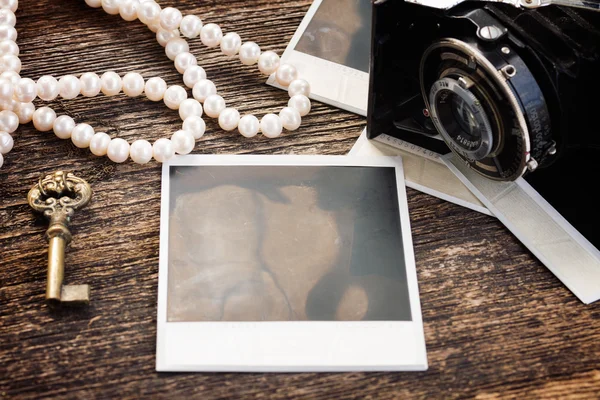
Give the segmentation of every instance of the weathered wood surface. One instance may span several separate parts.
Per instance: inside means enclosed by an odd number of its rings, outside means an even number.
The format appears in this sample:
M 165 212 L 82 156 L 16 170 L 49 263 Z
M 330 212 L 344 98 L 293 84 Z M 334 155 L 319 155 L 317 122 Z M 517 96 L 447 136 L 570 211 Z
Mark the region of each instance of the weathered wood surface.
M 600 391 L 600 304 L 584 306 L 496 220 L 415 191 L 408 192 L 430 369 L 422 373 L 262 374 L 170 374 L 154 372 L 159 229 L 160 167 L 156 162 L 142 167 L 129 162 L 117 166 L 48 133 L 38 133 L 29 125 L 20 128 L 0 174 L 0 392 L 3 398 L 124 398 L 151 397 L 178 398 L 192 395 L 199 398 L 374 398 L 598 398 Z M 40 75 L 110 71 L 139 71 L 146 77 L 160 75 L 173 85 L 181 79 L 150 32 L 139 23 L 129 23 L 86 6 L 82 0 L 22 0 L 17 25 L 23 65 L 22 75 L 37 79 Z M 94 297 L 86 310 L 49 311 L 44 301 L 46 246 L 43 236 L 46 224 L 33 215 L 26 202 L 27 191 L 41 174 L 62 168 L 73 170 L 90 181 L 95 192 L 93 204 L 73 218 L 74 241 L 67 254 L 69 283 L 91 283 Z M 249 140 L 233 133 L 225 133 L 210 121 L 208 132 L 196 147 L 196 153 L 346 154 L 364 126 L 365 119 L 316 102 L 300 131 L 272 140 L 260 137 Z M 241 34 L 242 38 L 256 40 L 263 48 L 282 52 L 309 5 L 309 1 L 265 0 L 190 1 L 164 1 Z M 154 139 L 170 135 L 178 126 L 178 114 L 148 100 L 98 97 L 55 104 L 57 108 L 116 136 Z M 267 86 L 255 70 L 206 50 L 195 41 L 192 48 L 229 103 L 245 111 L 277 110 L 287 99 L 286 93 Z

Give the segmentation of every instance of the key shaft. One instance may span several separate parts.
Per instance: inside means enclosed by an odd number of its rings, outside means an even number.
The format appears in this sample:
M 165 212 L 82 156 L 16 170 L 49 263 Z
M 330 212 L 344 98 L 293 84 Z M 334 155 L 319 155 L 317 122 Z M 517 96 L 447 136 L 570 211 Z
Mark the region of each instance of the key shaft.
M 48 300 L 61 301 L 61 296 L 62 284 L 64 276 L 64 266 L 66 242 L 63 237 L 57 236 L 49 240 L 48 261 L 47 283 L 46 298 Z

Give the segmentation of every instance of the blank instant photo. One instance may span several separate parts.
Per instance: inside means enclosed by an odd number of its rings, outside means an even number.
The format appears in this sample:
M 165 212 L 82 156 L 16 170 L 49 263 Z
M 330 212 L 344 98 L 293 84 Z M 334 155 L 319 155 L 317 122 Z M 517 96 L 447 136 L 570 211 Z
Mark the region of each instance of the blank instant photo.
M 371 0 L 315 0 L 311 6 L 282 56 L 281 63 L 291 63 L 298 69 L 300 77 L 310 82 L 312 99 L 365 116 L 367 115 L 371 37 Z M 272 75 L 266 83 L 286 90 L 278 84 Z
M 335 371 L 358 370 L 423 370 L 427 368 L 425 346 L 401 160 L 395 157 L 360 158 L 341 156 L 195 156 L 176 157 L 163 167 L 157 353 L 157 371 Z

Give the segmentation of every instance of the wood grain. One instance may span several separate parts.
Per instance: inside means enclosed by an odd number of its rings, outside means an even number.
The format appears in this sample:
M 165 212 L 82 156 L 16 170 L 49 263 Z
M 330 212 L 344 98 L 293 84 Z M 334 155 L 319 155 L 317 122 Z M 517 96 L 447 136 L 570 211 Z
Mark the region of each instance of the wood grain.
M 16 132 L 14 150 L 6 156 L 0 175 L 0 394 L 7 398 L 182 398 L 191 396 L 204 399 L 245 398 L 385 399 L 430 398 L 597 398 L 600 391 L 600 304 L 584 306 L 496 220 L 415 191 L 408 192 L 430 370 L 420 373 L 270 374 L 168 374 L 155 372 L 156 301 L 159 233 L 160 167 L 156 162 L 141 166 L 130 163 L 115 165 L 55 137 L 52 133 L 39 133 L 27 124 Z M 47 73 L 56 76 L 94 71 L 140 72 L 146 77 L 161 75 L 170 84 L 180 83 L 180 77 L 152 34 L 139 23 L 129 23 L 86 6 L 82 0 L 22 0 L 17 15 L 23 75 L 35 79 Z M 47 225 L 26 206 L 26 193 L 40 174 L 63 168 L 73 170 L 93 183 L 94 203 L 72 220 L 75 239 L 67 254 L 67 278 L 70 283 L 89 283 L 92 287 L 92 304 L 86 309 L 53 311 L 44 302 L 46 244 L 42 237 Z M 317 102 L 300 130 L 272 140 L 260 137 L 249 140 L 236 134 L 223 132 L 212 121 L 196 149 L 196 153 L 346 154 L 364 126 L 366 119 Z M 310 4 L 307 0 L 274 0 L 182 1 L 160 2 L 221 24 L 225 31 L 235 30 L 245 39 L 256 40 L 263 48 L 282 52 Z M 167 137 L 178 128 L 178 114 L 146 99 L 96 97 L 52 104 L 59 110 L 110 134 L 130 139 Z M 251 68 L 207 50 L 195 41 L 191 48 L 230 104 L 245 112 L 274 111 L 286 102 L 287 94 L 264 84 L 264 79 Z

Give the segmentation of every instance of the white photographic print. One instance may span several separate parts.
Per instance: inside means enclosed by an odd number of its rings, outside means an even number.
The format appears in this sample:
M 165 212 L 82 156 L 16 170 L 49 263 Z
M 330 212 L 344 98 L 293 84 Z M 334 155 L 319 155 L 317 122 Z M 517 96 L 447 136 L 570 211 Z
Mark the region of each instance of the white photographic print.
M 310 82 L 311 88 L 310 98 L 363 116 L 367 115 L 371 37 L 371 0 L 315 0 L 308 11 L 281 58 L 281 63 L 292 63 L 298 70 L 300 77 Z M 276 82 L 272 75 L 268 80 L 267 84 L 287 90 Z
M 401 159 L 396 157 L 298 156 L 198 156 L 175 157 L 163 167 L 157 349 L 157 371 L 302 371 L 423 370 L 427 368 L 426 354 Z

